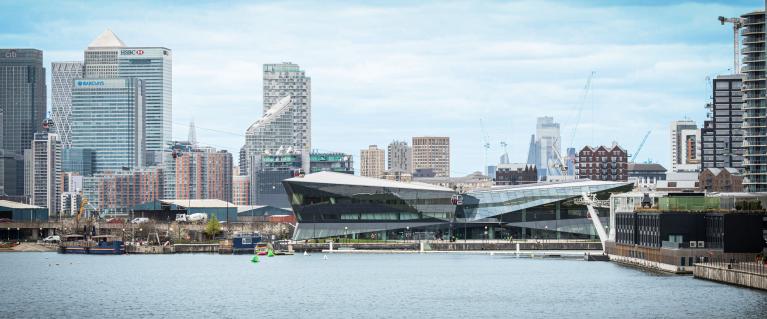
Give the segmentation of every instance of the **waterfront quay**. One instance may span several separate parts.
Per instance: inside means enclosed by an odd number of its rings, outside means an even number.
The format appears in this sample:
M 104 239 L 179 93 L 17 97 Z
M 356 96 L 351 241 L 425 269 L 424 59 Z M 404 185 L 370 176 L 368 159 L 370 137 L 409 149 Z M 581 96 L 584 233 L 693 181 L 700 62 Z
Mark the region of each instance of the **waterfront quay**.
M 763 290 L 767 290 L 767 265 L 762 258 L 746 260 L 740 260 L 733 258 L 701 263 L 696 263 L 694 268 L 693 275 L 696 278 L 730 284 Z

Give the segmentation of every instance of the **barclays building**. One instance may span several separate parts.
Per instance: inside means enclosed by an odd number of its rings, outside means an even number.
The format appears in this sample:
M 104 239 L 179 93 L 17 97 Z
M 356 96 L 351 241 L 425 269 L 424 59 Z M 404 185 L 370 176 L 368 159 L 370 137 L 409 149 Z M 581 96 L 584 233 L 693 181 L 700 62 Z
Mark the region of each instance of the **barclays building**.
M 565 182 L 496 187 L 458 194 L 451 189 L 423 183 L 408 183 L 329 172 L 321 172 L 287 179 L 283 182 L 298 223 L 294 236 L 294 240 L 333 237 L 376 239 L 426 239 L 454 237 L 458 239 L 517 239 L 540 238 L 563 239 L 593 239 L 598 237 L 592 221 L 588 219 L 587 208 L 577 201 L 584 194 L 595 194 L 600 199 L 607 199 L 611 193 L 629 191 L 632 187 L 631 183 L 583 180 Z M 603 224 L 607 224 L 608 211 L 603 208 L 597 208 Z

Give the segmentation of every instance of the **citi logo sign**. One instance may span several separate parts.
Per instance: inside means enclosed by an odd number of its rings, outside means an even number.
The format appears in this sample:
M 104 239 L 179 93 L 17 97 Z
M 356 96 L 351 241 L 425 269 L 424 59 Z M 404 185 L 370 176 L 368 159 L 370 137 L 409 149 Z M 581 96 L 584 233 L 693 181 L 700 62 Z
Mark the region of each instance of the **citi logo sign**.
M 77 85 L 80 86 L 102 86 L 105 84 L 104 81 L 77 81 Z
M 17 53 L 16 50 L 8 50 L 7 52 L 6 50 L 5 57 L 8 58 L 15 58 L 17 57 Z
M 123 49 L 125 50 L 121 50 L 120 54 L 123 55 L 142 55 L 144 54 L 144 50 L 139 50 L 141 49 L 136 50 L 130 49 Z

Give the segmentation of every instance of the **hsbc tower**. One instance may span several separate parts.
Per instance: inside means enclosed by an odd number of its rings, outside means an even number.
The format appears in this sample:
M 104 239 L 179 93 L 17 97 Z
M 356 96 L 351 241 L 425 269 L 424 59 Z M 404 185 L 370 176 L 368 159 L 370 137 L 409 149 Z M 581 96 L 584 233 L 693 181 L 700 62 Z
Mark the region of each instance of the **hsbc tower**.
M 146 107 L 144 128 L 146 153 L 143 157 L 146 166 L 153 166 L 162 163 L 162 151 L 171 143 L 172 126 L 172 50 L 162 47 L 128 47 L 110 30 L 106 30 L 90 43 L 84 54 L 84 78 L 89 79 L 132 78 L 142 80 Z

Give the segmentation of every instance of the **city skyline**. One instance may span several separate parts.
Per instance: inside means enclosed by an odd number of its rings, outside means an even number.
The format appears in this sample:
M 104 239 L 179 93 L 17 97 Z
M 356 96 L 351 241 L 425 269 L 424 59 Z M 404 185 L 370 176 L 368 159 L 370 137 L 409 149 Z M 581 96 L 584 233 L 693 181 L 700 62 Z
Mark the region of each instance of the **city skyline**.
M 483 170 L 484 155 L 479 120 L 483 118 L 492 146 L 488 158 L 495 159 L 502 153 L 500 141 L 509 143 L 511 162 L 524 162 L 530 134 L 535 132 L 535 117 L 551 116 L 562 125 L 562 147 L 607 144 L 616 140 L 632 154 L 642 138 L 635 133 L 653 130 L 638 161 L 650 158 L 670 169 L 669 122 L 687 117 L 702 126 L 711 93 L 705 78 L 730 73 L 732 28 L 718 24 L 716 16 L 737 16 L 764 6 L 761 1 L 632 4 L 629 0 L 619 4 L 596 1 L 580 5 L 569 2 L 463 3 L 382 4 L 326 5 L 299 2 L 254 4 L 238 3 L 222 10 L 209 3 L 147 5 L 175 10 L 149 10 L 137 19 L 122 3 L 96 8 L 73 4 L 54 10 L 43 5 L 0 4 L 14 15 L 0 13 L 0 47 L 35 48 L 43 50 L 47 70 L 53 61 L 82 60 L 82 53 L 94 37 L 109 28 L 133 46 L 162 46 L 174 49 L 174 89 L 173 140 L 184 140 L 191 118 L 196 118 L 200 143 L 237 154 L 246 128 L 262 114 L 262 64 L 296 62 L 313 78 L 312 148 L 354 154 L 371 144 L 384 145 L 393 139 L 409 140 L 413 135 L 451 136 L 452 159 L 451 175 L 458 176 Z M 571 137 L 584 84 L 591 71 L 595 71 L 592 98 L 588 98 L 572 146 Z M 270 11 L 289 15 L 295 26 L 284 26 Z M 202 7 L 208 11 L 204 17 L 195 13 Z M 223 18 L 237 29 L 220 24 Z M 456 22 L 451 26 L 438 23 L 447 20 Z M 21 12 L 34 17 L 27 22 Z M 205 41 L 189 34 L 205 35 Z M 50 76 L 47 77 L 50 101 Z

